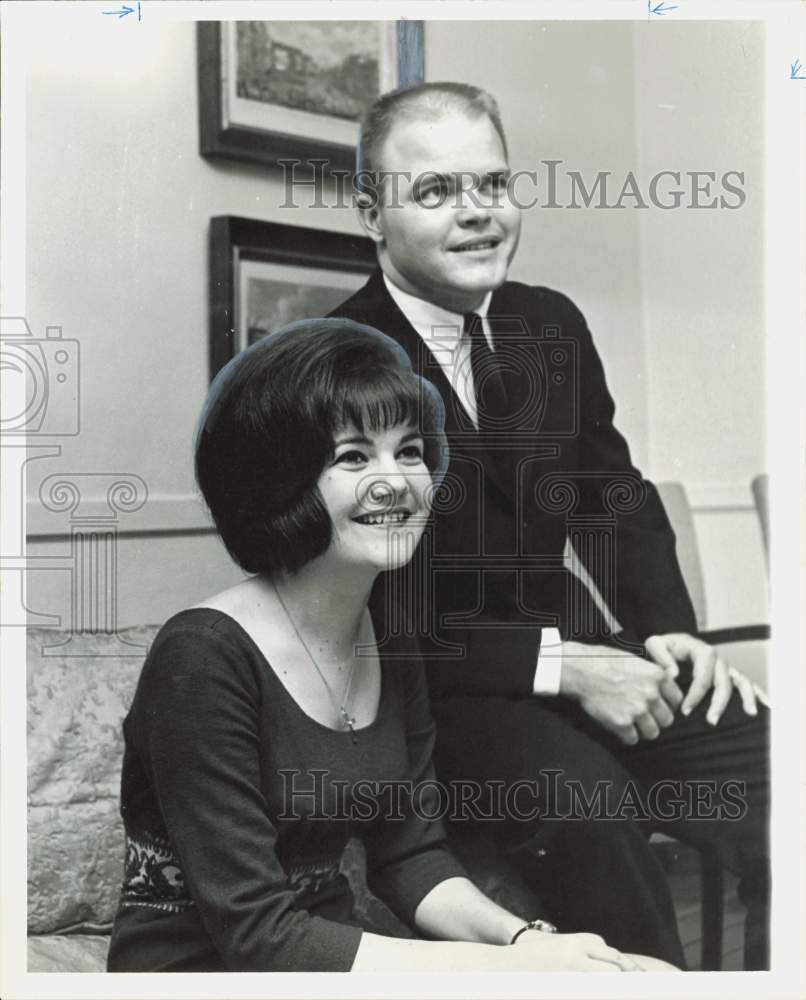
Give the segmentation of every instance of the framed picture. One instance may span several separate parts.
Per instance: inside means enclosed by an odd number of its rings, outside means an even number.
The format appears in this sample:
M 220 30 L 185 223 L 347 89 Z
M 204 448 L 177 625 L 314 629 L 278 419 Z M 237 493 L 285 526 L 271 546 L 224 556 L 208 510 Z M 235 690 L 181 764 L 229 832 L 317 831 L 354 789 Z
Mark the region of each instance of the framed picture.
M 353 171 L 359 121 L 371 103 L 385 91 L 422 82 L 424 70 L 422 21 L 263 21 L 199 22 L 197 27 L 200 154 L 272 166 L 282 159 L 325 159 L 331 166 Z
M 238 352 L 284 325 L 295 320 L 326 315 L 362 285 L 376 264 L 376 247 L 369 238 L 232 216 L 212 217 L 210 228 L 210 349 L 211 378 Z

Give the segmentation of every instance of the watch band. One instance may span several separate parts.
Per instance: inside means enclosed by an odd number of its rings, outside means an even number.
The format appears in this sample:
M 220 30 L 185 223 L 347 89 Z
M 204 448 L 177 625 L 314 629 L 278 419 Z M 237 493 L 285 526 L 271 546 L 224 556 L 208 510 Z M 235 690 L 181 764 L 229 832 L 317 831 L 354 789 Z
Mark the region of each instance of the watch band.
M 546 933 L 558 933 L 557 927 L 553 924 L 547 921 L 539 919 L 534 919 L 523 925 L 513 936 L 509 945 L 514 945 L 520 936 L 525 932 L 531 930 L 537 930 Z

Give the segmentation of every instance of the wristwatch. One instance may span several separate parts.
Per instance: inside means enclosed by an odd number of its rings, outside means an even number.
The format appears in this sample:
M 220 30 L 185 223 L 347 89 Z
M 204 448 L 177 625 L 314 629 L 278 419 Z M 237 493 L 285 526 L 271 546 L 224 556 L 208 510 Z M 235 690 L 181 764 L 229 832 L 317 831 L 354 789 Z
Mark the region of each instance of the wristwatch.
M 546 933 L 558 933 L 557 927 L 550 922 L 539 919 L 534 919 L 523 925 L 513 936 L 509 945 L 515 944 L 519 937 L 525 932 L 531 930 L 537 930 Z

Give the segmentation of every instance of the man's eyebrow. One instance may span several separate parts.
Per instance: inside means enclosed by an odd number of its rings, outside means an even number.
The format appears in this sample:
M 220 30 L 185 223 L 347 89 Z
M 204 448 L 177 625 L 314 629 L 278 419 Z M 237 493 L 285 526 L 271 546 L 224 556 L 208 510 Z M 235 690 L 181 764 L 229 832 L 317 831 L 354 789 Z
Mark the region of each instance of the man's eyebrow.
M 453 172 L 445 173 L 429 169 L 420 174 L 416 181 L 416 185 L 420 188 L 426 188 L 434 185 L 447 184 L 453 181 L 456 177 L 460 176 L 460 172 Z
M 495 180 L 505 178 L 509 178 L 511 175 L 511 168 L 507 167 L 489 171 L 488 171 L 482 176 L 482 180 Z
M 460 170 L 443 173 L 435 171 L 428 171 L 421 176 L 420 188 L 426 190 L 430 187 L 437 185 L 451 186 L 459 184 L 463 187 L 470 181 L 474 185 L 482 186 L 487 183 L 497 181 L 502 179 L 507 180 L 512 174 L 511 168 L 507 166 L 479 173 L 473 170 Z

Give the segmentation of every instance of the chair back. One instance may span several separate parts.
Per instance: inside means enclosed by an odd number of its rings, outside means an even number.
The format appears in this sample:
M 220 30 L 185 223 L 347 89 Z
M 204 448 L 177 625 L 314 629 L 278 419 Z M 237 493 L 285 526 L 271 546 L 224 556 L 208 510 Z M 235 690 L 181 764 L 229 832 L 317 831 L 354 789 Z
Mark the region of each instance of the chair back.
M 751 480 L 751 490 L 760 524 L 767 568 L 769 569 L 769 475 L 760 473 Z
M 676 551 L 681 570 L 694 608 L 698 629 L 704 629 L 707 624 L 707 610 L 704 579 L 693 517 L 685 490 L 681 482 L 663 482 L 655 484 L 676 537 Z

